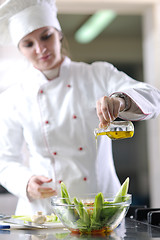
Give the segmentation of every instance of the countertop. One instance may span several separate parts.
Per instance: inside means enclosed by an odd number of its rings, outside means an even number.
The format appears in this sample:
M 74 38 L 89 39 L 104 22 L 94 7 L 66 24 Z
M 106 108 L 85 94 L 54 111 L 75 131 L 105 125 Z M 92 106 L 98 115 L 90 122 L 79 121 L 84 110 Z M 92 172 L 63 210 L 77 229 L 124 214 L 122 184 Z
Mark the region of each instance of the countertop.
M 75 240 L 79 240 L 81 239 L 86 240 L 90 240 L 94 239 L 99 240 L 103 239 L 114 240 L 145 240 L 160 239 L 160 227 L 154 227 L 150 225 L 144 223 L 138 222 L 133 219 L 127 218 L 126 217 L 119 227 L 109 234 L 107 235 L 82 235 L 74 234 L 70 233 L 67 229 L 63 228 L 46 229 L 38 230 L 18 230 L 14 229 L 10 230 L 1 230 L 0 233 L 0 240 L 20 240 L 18 239 L 25 240 Z

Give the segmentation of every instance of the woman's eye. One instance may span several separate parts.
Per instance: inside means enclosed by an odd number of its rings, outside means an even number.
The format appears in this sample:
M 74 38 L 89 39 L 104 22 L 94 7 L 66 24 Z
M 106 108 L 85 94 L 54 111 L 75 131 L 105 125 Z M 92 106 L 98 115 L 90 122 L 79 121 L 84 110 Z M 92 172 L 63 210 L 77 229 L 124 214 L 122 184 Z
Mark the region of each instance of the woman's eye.
M 28 48 L 33 46 L 33 43 L 31 42 L 29 42 L 25 44 L 26 45 L 24 46 Z
M 52 35 L 53 34 L 48 34 L 41 37 L 41 39 L 45 41 L 45 40 L 49 39 Z

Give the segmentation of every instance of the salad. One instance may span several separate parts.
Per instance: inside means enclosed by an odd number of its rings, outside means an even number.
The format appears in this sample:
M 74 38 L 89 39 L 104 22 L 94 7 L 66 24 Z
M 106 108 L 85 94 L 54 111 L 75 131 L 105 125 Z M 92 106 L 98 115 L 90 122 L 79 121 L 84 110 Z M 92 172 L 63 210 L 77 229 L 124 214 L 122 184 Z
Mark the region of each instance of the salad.
M 111 231 L 120 224 L 120 223 L 125 216 L 129 207 L 131 200 L 131 195 L 127 194 L 129 185 L 129 178 L 127 178 L 118 191 L 114 198 L 104 198 L 103 193 L 98 193 L 94 198 L 90 199 L 80 199 L 76 197 L 71 198 L 67 190 L 66 186 L 62 181 L 61 186 L 61 198 L 53 197 L 52 200 L 53 209 L 55 213 L 66 227 L 67 227 L 73 232 L 75 231 L 88 233 L 96 231 Z

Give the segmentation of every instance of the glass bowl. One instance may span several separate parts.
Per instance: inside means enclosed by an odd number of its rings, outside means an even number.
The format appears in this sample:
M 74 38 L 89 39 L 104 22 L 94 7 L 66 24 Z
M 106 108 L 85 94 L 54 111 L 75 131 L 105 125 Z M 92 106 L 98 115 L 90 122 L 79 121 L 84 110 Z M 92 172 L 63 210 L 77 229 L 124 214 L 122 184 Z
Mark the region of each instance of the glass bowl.
M 114 203 L 114 197 L 116 196 L 104 198 L 103 204 L 97 202 L 95 205 L 95 200 L 94 196 L 90 197 L 81 197 L 77 198 L 77 205 L 72 197 L 70 199 L 72 204 L 66 204 L 67 199 L 59 197 L 55 197 L 55 196 L 51 198 L 51 203 L 53 211 L 58 217 L 65 227 L 69 229 L 72 233 L 88 233 L 95 234 L 103 232 L 110 232 L 114 230 L 122 221 L 126 215 L 131 203 L 131 196 L 132 195 L 128 194 L 122 197 L 122 198 L 118 203 Z

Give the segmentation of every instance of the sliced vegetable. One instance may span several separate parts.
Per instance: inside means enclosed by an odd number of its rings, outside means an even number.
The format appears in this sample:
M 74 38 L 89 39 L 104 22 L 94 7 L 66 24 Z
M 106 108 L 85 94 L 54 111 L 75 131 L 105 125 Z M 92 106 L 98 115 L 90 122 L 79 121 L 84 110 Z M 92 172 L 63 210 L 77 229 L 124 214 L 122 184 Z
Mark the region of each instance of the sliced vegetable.
M 119 190 L 115 197 L 114 201 L 112 202 L 116 203 L 121 202 L 126 200 L 123 198 L 122 197 L 126 196 L 128 191 L 129 185 L 129 176 L 122 185 Z
M 22 216 L 18 215 L 12 215 L 12 218 L 14 218 L 22 220 L 25 222 L 26 221 L 32 222 L 33 221 L 32 217 L 34 216 L 26 215 L 20 215 Z M 50 214 L 52 215 L 45 215 L 46 217 L 46 224 L 48 222 L 55 223 L 60 222 L 59 218 L 54 214 Z
M 93 207 L 93 212 L 91 218 L 91 228 L 100 229 L 102 226 L 101 212 L 102 212 L 104 204 L 104 197 L 102 193 L 101 192 L 99 193 L 95 196 L 94 206 Z
M 25 221 L 32 221 L 32 216 L 26 215 L 13 215 L 10 217 L 18 219 Z
M 103 207 L 104 203 L 104 198 L 102 193 L 101 192 L 99 193 L 95 196 L 95 200 L 94 204 L 93 213 L 92 219 L 97 222 L 100 220 L 101 211 Z
M 61 196 L 63 199 L 63 203 L 69 204 L 70 206 L 71 203 L 69 194 L 65 185 L 62 181 L 61 183 Z
M 57 215 L 53 214 L 49 215 L 46 215 L 47 221 L 48 222 L 57 223 L 55 222 L 60 222 L 59 217 L 58 219 Z
M 80 219 L 79 223 L 87 227 L 91 226 L 90 225 L 90 219 L 89 214 L 81 201 L 78 201 L 78 200 L 75 196 L 74 201 L 75 207 L 78 213 Z

